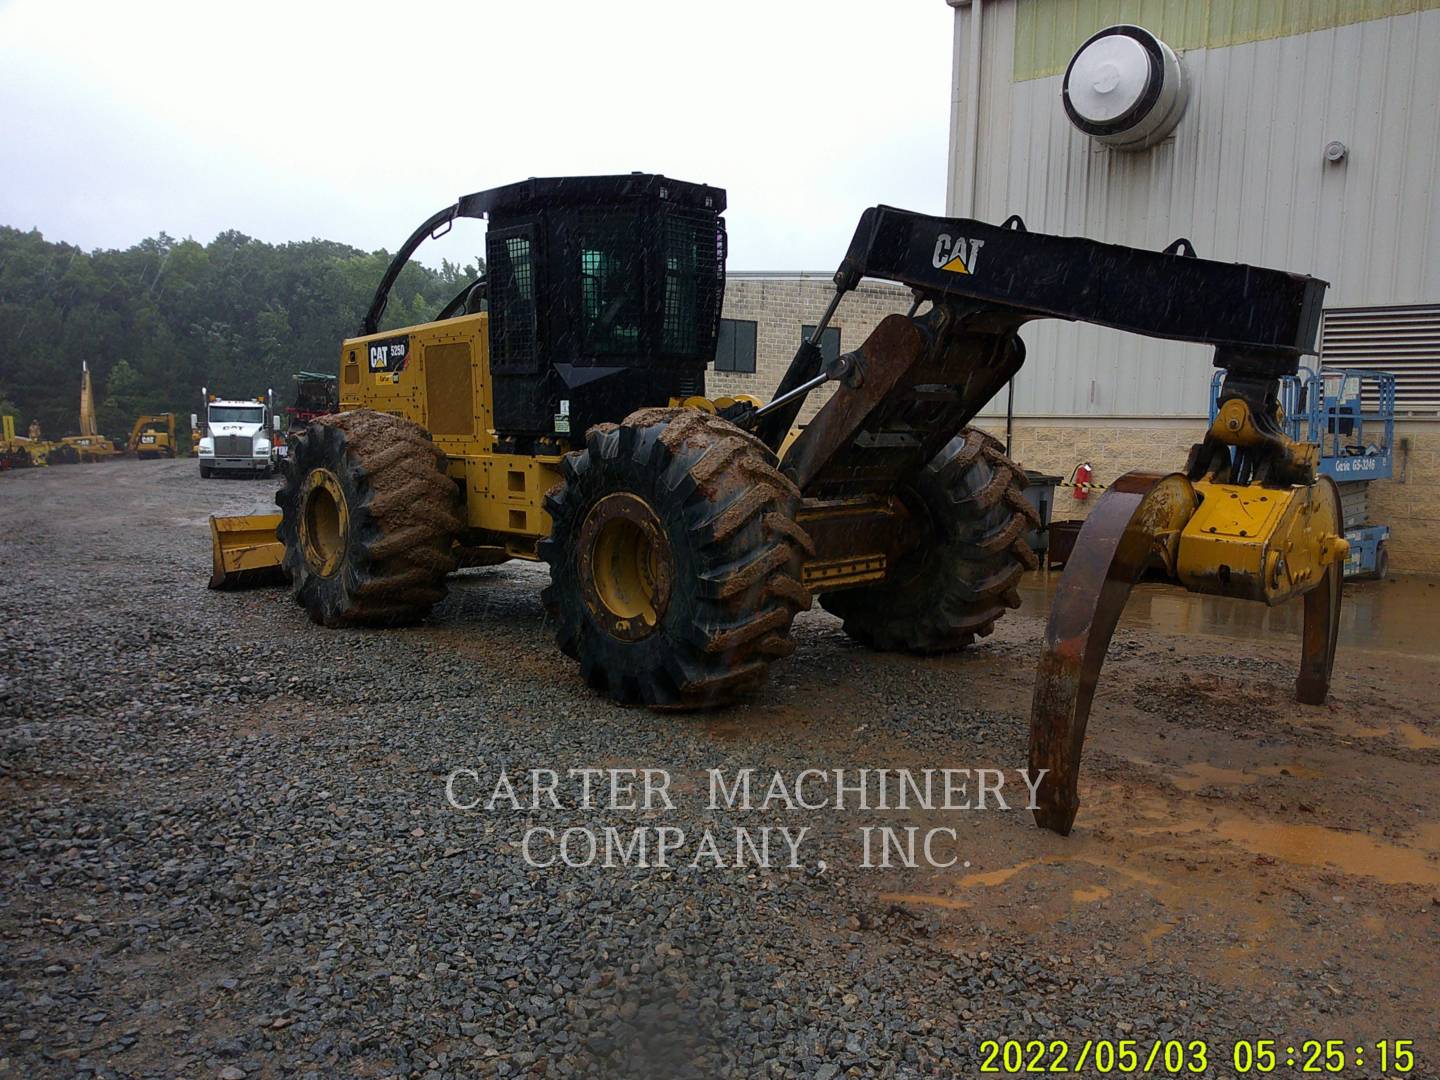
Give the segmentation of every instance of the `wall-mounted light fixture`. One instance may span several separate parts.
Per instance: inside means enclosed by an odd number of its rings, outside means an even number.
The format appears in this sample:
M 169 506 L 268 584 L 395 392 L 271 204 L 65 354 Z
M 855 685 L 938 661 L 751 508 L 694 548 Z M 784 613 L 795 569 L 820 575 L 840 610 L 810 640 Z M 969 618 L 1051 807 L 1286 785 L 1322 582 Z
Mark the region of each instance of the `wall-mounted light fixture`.
M 1154 145 L 1167 136 L 1179 122 L 1189 98 L 1184 71 L 1175 52 L 1151 32 L 1135 25 L 1121 24 L 1105 28 L 1088 39 L 1072 57 L 1063 79 L 1062 96 L 1065 112 L 1074 126 L 1092 138 L 1119 149 L 1136 150 Z

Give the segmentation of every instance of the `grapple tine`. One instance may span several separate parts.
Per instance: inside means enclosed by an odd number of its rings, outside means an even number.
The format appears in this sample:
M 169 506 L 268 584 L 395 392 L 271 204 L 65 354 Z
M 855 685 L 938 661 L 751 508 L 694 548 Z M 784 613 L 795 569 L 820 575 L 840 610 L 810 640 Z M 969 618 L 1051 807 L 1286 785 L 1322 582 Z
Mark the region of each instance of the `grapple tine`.
M 1296 700 L 1302 704 L 1315 705 L 1323 704 L 1327 697 L 1337 643 L 1341 605 L 1344 562 L 1343 557 L 1330 562 L 1319 584 L 1304 594 L 1304 616 L 1300 672 L 1296 684 Z M 1322 478 L 1317 484 L 1318 512 L 1325 520 L 1319 523 L 1322 528 L 1327 527 L 1338 535 L 1343 533 L 1343 513 L 1338 489 L 1330 478 Z
M 1045 649 L 1040 659 L 1032 707 L 1029 760 L 1031 776 L 1045 770 L 1036 793 L 1035 819 L 1038 825 L 1068 836 L 1078 809 L 1078 773 L 1091 703 L 1110 639 L 1132 587 L 1153 557 L 1172 567 L 1179 534 L 1195 507 L 1194 489 L 1182 474 L 1135 471 L 1122 476 L 1106 491 L 1084 525 L 1060 581 L 1047 625 Z
M 1332 564 L 1327 570 L 1323 582 L 1304 596 L 1304 621 L 1302 645 L 1301 670 L 1296 682 L 1296 700 L 1302 704 L 1321 705 L 1327 698 L 1336 645 L 1340 607 L 1342 565 Z

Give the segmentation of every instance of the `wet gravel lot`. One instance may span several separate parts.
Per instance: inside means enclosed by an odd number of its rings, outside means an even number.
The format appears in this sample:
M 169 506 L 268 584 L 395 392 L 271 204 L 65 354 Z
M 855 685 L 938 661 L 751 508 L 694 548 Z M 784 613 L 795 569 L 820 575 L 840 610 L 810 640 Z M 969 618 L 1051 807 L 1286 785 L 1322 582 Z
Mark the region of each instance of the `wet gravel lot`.
M 1433 659 L 1344 655 L 1332 706 L 1307 711 L 1290 704 L 1294 641 L 1234 645 L 1121 630 L 1082 786 L 1082 815 L 1070 839 L 1035 831 L 1026 812 L 724 812 L 708 809 L 705 770 L 982 767 L 1023 765 L 1029 689 L 1044 612 L 1024 609 L 970 655 L 927 661 L 874 655 L 849 643 L 819 607 L 796 622 L 799 649 L 750 704 L 696 718 L 617 708 L 589 693 L 552 643 L 538 597 L 545 571 L 519 563 L 461 574 L 427 626 L 395 632 L 326 631 L 311 625 L 283 589 L 210 593 L 207 514 L 266 511 L 272 483 L 199 479 L 193 462 L 119 462 L 0 475 L 0 1076 L 335 1076 L 977 1076 L 982 1039 L 1208 1039 L 1212 1076 L 1227 1076 L 1234 1038 L 1420 1039 L 1417 1075 L 1440 1076 L 1435 995 L 1440 884 Z M 712 830 L 727 843 L 736 825 L 810 827 L 801 868 L 690 867 L 690 848 L 671 867 L 527 866 L 518 843 L 529 827 Z M 669 771 L 674 810 L 452 808 L 445 783 L 457 766 L 491 779 L 500 768 L 645 767 Z M 862 869 L 857 828 L 877 824 L 954 827 L 956 867 Z M 1309 849 L 1281 831 L 1298 821 L 1320 834 Z M 1386 730 L 1363 738 L 1346 727 L 1358 713 Z

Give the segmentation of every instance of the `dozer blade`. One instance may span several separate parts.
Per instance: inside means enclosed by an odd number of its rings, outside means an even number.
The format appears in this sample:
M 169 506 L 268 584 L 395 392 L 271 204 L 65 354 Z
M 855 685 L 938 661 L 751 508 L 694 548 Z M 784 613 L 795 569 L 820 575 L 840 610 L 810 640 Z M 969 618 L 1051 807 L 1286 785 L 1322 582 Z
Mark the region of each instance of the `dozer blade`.
M 210 517 L 214 571 L 208 585 L 212 589 L 234 589 L 270 584 L 284 584 L 288 578 L 283 568 L 284 546 L 276 537 L 281 520 L 280 515 L 252 515 L 231 517 Z
M 1294 514 L 1275 514 L 1264 537 L 1245 529 L 1224 550 L 1238 568 L 1247 550 L 1261 552 L 1267 559 L 1262 580 L 1248 583 L 1227 564 L 1215 582 L 1198 571 L 1217 555 L 1205 546 L 1226 543 L 1223 526 L 1197 514 L 1197 487 L 1223 508 L 1222 497 L 1241 504 L 1247 491 L 1261 504 L 1286 497 L 1270 488 L 1192 484 L 1183 474 L 1128 472 L 1107 490 L 1084 525 L 1060 581 L 1049 618 L 1032 706 L 1029 765 L 1032 774 L 1045 770 L 1036 792 L 1036 824 L 1067 836 L 1079 807 L 1077 780 L 1088 718 L 1107 647 L 1132 587 L 1148 566 L 1156 566 L 1194 591 L 1241 596 L 1273 604 L 1304 594 L 1305 614 L 1297 700 L 1305 704 L 1322 704 L 1327 694 L 1338 632 L 1341 578 L 1346 549 L 1337 493 L 1329 479 L 1293 488 Z M 1281 552 L 1288 552 L 1294 565 L 1289 569 Z

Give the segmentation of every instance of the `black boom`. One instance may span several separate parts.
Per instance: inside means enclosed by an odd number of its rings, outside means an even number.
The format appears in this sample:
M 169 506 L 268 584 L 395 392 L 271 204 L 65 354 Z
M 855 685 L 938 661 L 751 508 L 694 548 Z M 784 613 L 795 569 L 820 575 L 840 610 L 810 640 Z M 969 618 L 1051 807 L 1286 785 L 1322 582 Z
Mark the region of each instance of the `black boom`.
M 810 339 L 799 346 L 771 404 L 747 419 L 767 445 L 778 449 L 810 390 L 829 378 L 845 381 L 822 415 L 830 427 L 824 438 L 808 438 L 791 473 L 803 481 L 819 475 L 858 435 L 867 450 L 887 447 L 910 468 L 957 433 L 1020 367 L 1025 353 L 1017 332 L 1025 322 L 1045 318 L 1090 322 L 1141 335 L 1214 345 L 1216 366 L 1226 368 L 1228 393 L 1252 400 L 1257 416 L 1265 413 L 1265 387 L 1297 369 L 1301 353 L 1314 353 L 1326 282 L 1303 275 L 1197 258 L 1189 242 L 1181 239 L 1160 252 L 1027 231 L 1017 216 L 998 226 L 970 219 L 935 217 L 878 205 L 865 211 L 834 280 L 836 292 Z M 931 312 L 888 329 L 825 373 L 815 344 L 842 296 L 867 276 L 899 282 L 913 289 L 916 307 L 929 300 Z M 895 388 L 886 395 L 877 390 L 877 378 Z

